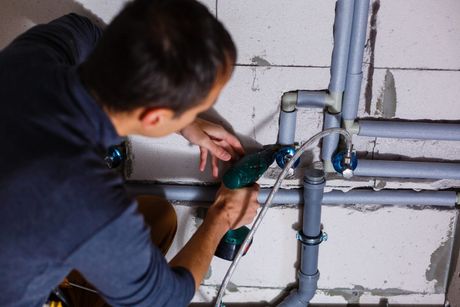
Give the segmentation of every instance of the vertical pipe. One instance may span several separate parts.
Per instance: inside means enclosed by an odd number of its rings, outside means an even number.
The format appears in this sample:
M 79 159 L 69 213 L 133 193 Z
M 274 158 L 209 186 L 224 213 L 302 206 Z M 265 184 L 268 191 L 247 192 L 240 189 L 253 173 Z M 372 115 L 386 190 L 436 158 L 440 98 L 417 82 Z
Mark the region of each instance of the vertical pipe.
M 280 113 L 279 125 L 278 140 L 278 144 L 283 145 L 290 145 L 294 144 L 295 139 L 296 121 L 297 110 L 295 110 L 288 112 L 281 110 Z
M 284 307 L 298 307 L 307 306 L 315 294 L 317 289 L 317 282 L 319 278 L 318 263 L 318 259 L 319 243 L 321 243 L 321 205 L 323 197 L 325 182 L 325 173 L 321 170 L 311 169 L 306 171 L 304 179 L 304 197 L 303 220 L 302 232 L 298 234 L 301 242 L 301 264 L 298 272 L 299 284 L 298 289 L 292 292 L 279 306 Z
M 334 47 L 332 52 L 331 67 L 331 80 L 328 88 L 331 93 L 337 92 L 342 93 L 345 88 L 345 84 L 349 53 L 349 49 L 352 25 L 354 5 L 354 1 L 346 0 L 337 0 L 336 7 L 335 18 L 333 30 L 334 36 Z
M 304 235 L 308 237 L 318 237 L 321 232 L 321 206 L 325 184 L 324 175 L 324 171 L 313 169 L 307 171 L 304 178 L 304 197 L 303 220 L 303 226 L 302 230 Z M 301 262 L 301 272 L 306 275 L 312 275 L 316 274 L 318 266 L 318 253 L 319 245 L 309 246 L 311 245 L 302 245 Z
M 345 88 L 349 54 L 355 2 L 354 0 L 338 0 L 336 4 L 336 8 L 333 33 L 334 33 L 334 46 L 331 61 L 331 78 L 328 89 L 335 102 L 325 113 L 323 129 L 334 128 L 340 127 L 341 121 L 342 97 Z M 338 145 L 339 137 L 336 133 L 324 138 L 322 144 L 322 158 L 326 172 L 334 172 L 333 166 L 330 160 Z
M 348 67 L 346 83 L 346 90 L 344 96 L 342 112 L 343 112 L 343 118 L 346 126 L 352 124 L 356 118 L 358 109 L 362 78 L 362 66 L 365 43 L 366 37 L 369 8 L 369 0 L 355 0 L 355 5 L 354 9 L 353 22 L 348 63 Z
M 323 138 L 322 142 L 321 157 L 324 164 L 324 168 L 326 172 L 335 172 L 334 168 L 333 168 L 331 160 L 332 156 L 336 150 L 339 142 L 339 134 L 332 134 Z M 335 128 L 340 127 L 341 115 L 340 113 L 334 114 L 328 112 L 324 112 L 324 117 L 323 130 L 331 128 Z

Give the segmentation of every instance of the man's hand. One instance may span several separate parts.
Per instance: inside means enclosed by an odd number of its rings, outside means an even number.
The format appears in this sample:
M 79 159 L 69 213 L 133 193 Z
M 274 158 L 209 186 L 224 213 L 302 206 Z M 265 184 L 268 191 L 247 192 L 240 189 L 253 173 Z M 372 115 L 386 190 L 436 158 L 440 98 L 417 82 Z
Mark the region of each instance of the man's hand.
M 215 202 L 209 209 L 206 217 L 196 232 L 181 251 L 180 251 L 169 264 L 173 267 L 183 267 L 190 271 L 194 278 L 196 288 L 198 288 L 204 277 L 209 267 L 209 265 L 220 240 L 229 229 L 234 229 L 246 224 L 251 223 L 256 215 L 257 210 L 259 206 L 257 198 L 259 188 L 257 184 L 250 187 L 232 190 L 222 187 L 219 191 Z
M 239 155 L 244 155 L 244 150 L 241 144 L 237 138 L 226 130 L 221 126 L 202 119 L 197 118 L 194 122 L 180 131 L 181 135 L 190 142 L 199 146 L 200 148 L 200 158 L 199 167 L 200 171 L 204 171 L 209 152 L 211 155 L 212 175 L 217 178 L 218 176 L 218 160 L 228 161 L 233 158 L 237 158 Z
M 208 213 L 209 216 L 218 220 L 220 224 L 225 223 L 227 226 L 228 230 L 235 229 L 247 224 L 251 223 L 257 214 L 257 210 L 260 206 L 257 200 L 257 196 L 259 191 L 259 186 L 255 183 L 253 186 L 231 190 L 222 185 L 218 192 L 214 204 L 209 208 Z

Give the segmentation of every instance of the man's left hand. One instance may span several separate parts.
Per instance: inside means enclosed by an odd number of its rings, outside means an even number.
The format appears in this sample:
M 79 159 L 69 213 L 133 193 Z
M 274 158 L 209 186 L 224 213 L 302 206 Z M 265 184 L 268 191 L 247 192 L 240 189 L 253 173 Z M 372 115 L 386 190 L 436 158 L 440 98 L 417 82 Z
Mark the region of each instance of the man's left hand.
M 211 156 L 212 174 L 216 179 L 218 176 L 218 160 L 226 161 L 244 154 L 244 150 L 239 140 L 232 134 L 219 125 L 202 119 L 197 118 L 195 121 L 180 131 L 181 135 L 190 142 L 199 146 L 200 148 L 200 158 L 199 167 L 200 171 L 204 171 L 209 152 Z

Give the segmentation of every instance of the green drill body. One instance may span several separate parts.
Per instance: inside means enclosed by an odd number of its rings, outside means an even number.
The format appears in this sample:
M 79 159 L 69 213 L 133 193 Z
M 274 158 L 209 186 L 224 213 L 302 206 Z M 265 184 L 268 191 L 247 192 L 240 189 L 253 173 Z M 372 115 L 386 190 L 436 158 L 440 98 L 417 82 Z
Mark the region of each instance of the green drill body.
M 236 189 L 249 186 L 255 183 L 275 160 L 275 156 L 280 146 L 272 145 L 273 146 L 268 146 L 261 151 L 251 154 L 245 156 L 234 164 L 223 176 L 223 184 L 230 189 Z M 215 255 L 223 259 L 231 261 L 233 260 L 241 245 L 249 232 L 249 227 L 244 226 L 237 229 L 228 231 L 219 244 L 216 251 Z
M 280 146 L 272 145 L 273 146 L 268 146 L 261 151 L 251 154 L 245 156 L 234 164 L 231 168 L 227 170 L 223 177 L 223 184 L 230 189 L 235 189 L 249 186 L 256 182 L 265 172 L 272 163 L 274 162 L 276 153 Z

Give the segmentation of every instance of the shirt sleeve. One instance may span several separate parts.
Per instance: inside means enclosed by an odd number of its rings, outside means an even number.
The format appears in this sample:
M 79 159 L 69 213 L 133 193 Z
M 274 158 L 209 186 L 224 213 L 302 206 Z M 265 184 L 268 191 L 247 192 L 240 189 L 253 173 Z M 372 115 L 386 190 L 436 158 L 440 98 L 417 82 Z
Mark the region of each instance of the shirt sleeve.
M 142 217 L 137 211 L 137 205 L 133 204 L 112 222 L 101 230 L 69 257 L 68 264 L 82 273 L 88 281 L 94 285 L 110 305 L 119 306 L 187 306 L 193 297 L 195 289 L 194 279 L 190 272 L 183 268 L 171 268 L 159 250 L 151 243 L 149 230 Z
M 9 47 L 12 48 L 19 47 L 20 50 L 33 50 L 37 56 L 42 55 L 48 60 L 70 65 L 77 65 L 84 61 L 93 49 L 102 35 L 102 30 L 87 18 L 73 13 L 71 13 L 54 20 L 46 24 L 38 25 L 30 29 L 15 39 Z

